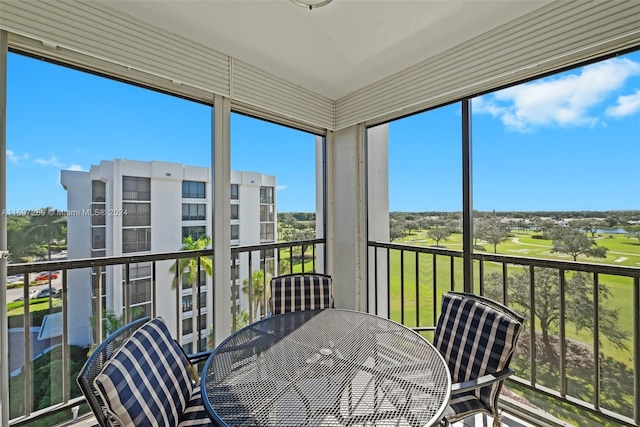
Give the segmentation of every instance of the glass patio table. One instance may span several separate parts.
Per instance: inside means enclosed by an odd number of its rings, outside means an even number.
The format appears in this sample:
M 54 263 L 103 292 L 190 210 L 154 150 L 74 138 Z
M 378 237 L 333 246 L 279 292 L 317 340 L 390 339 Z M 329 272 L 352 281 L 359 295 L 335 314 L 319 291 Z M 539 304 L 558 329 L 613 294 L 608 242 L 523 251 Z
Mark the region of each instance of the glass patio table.
M 451 378 L 445 362 L 437 350 L 421 336 L 396 322 L 366 313 L 337 309 L 293 312 L 270 317 L 249 325 L 230 336 L 215 349 L 204 366 L 201 387 L 204 405 L 213 421 L 223 426 L 427 426 L 436 424 L 441 420 L 450 398 Z

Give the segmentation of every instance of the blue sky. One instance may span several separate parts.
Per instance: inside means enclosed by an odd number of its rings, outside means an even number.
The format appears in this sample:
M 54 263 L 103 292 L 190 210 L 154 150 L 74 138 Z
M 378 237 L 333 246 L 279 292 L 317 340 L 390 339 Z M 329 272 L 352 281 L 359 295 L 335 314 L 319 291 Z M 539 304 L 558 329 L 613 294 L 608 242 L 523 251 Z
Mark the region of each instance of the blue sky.
M 640 209 L 640 52 L 628 55 L 488 94 L 472 101 L 472 132 L 473 208 L 480 211 L 597 210 Z M 462 207 L 461 193 L 462 189 L 460 104 L 454 104 L 390 123 L 390 210 L 409 211 L 460 211 Z
M 640 53 L 635 53 L 483 96 L 473 101 L 473 185 L 475 209 L 508 211 L 640 209 Z M 7 142 L 7 209 L 36 209 L 49 205 L 63 210 L 66 206 L 66 193 L 60 184 L 60 169 L 86 170 L 103 160 L 118 158 L 167 161 L 200 166 L 210 165 L 211 109 L 207 106 L 14 54 L 8 56 Z M 391 210 L 418 211 L 461 211 L 460 110 L 458 103 L 393 122 L 389 126 L 389 181 Z M 315 211 L 314 135 L 234 114 L 231 125 L 231 167 L 235 170 L 256 171 L 277 176 L 279 211 Z

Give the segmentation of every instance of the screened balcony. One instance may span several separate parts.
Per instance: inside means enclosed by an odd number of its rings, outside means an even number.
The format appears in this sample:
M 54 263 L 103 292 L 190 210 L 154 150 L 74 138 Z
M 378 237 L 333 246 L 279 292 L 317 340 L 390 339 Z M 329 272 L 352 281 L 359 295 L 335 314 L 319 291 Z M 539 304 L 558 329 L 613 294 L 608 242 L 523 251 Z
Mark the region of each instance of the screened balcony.
M 474 239 L 474 212 L 482 202 L 481 188 L 494 187 L 507 202 L 523 200 L 501 186 L 518 174 L 494 175 L 500 168 L 476 153 L 493 135 L 474 133 L 473 124 L 492 113 L 526 129 L 518 115 L 500 114 L 500 91 L 594 64 L 628 64 L 624 76 L 634 76 L 640 39 L 640 5 L 634 1 L 417 2 L 354 2 L 337 0 L 322 8 L 307 11 L 285 0 L 257 2 L 129 2 L 0 2 L 0 174 L 0 210 L 7 208 L 7 191 L 17 184 L 7 172 L 13 153 L 11 104 L 6 104 L 12 88 L 7 64 L 13 55 L 33 58 L 193 102 L 208 109 L 207 152 L 213 184 L 204 196 L 217 208 L 204 213 L 211 226 L 212 248 L 202 252 L 157 252 L 120 257 L 104 257 L 103 218 L 96 217 L 86 244 L 94 258 L 60 261 L 7 264 L 7 216 L 0 216 L 0 283 L 10 276 L 60 270 L 60 298 L 50 299 L 50 327 L 60 345 L 50 356 L 60 363 L 59 394 L 37 402 L 33 359 L 23 356 L 13 370 L 16 352 L 9 329 L 23 329 L 24 343 L 16 351 L 31 355 L 36 347 L 31 328 L 34 319 L 27 306 L 23 322 L 14 326 L 7 313 L 8 291 L 0 291 L 0 425 L 52 425 L 83 417 L 87 412 L 73 386 L 72 319 L 76 312 L 67 299 L 77 292 L 96 302 L 89 309 L 98 325 L 110 316 L 105 307 L 119 304 L 124 322 L 142 313 L 170 318 L 176 334 L 190 341 L 192 351 L 221 341 L 233 330 L 264 315 L 264 285 L 248 280 L 246 295 L 259 295 L 243 317 L 225 304 L 246 292 L 232 280 L 253 276 L 254 270 L 236 271 L 237 255 L 254 258 L 248 265 L 268 265 L 265 253 L 274 250 L 282 257 L 293 244 L 277 243 L 246 247 L 239 245 L 231 177 L 236 116 L 254 118 L 306 133 L 312 139 L 300 160 L 314 158 L 307 172 L 315 176 L 315 239 L 308 242 L 310 268 L 334 276 L 337 306 L 379 314 L 412 327 L 429 339 L 442 293 L 451 288 L 489 295 L 521 309 L 531 326 L 521 343 L 516 375 L 508 384 L 503 406 L 508 415 L 536 425 L 582 425 L 640 425 L 640 275 L 638 265 L 601 265 L 596 262 L 553 260 L 476 250 Z M 447 210 L 458 213 L 461 242 L 457 248 L 424 247 L 393 240 L 390 219 L 398 189 L 394 176 L 404 173 L 417 183 L 411 190 L 437 201 L 439 186 L 457 194 L 458 204 Z M 429 122 L 424 134 L 442 137 L 433 143 L 451 150 L 436 159 L 405 153 L 408 160 L 423 159 L 423 164 L 398 170 L 391 165 L 399 130 L 410 120 Z M 169 287 L 155 280 L 158 271 L 186 257 L 210 258 L 214 269 L 203 294 L 199 280 L 187 285 L 177 273 L 174 302 L 159 298 Z M 612 352 L 606 333 L 611 317 L 602 316 L 610 306 L 597 290 L 612 277 L 625 288 L 619 326 L 627 332 L 625 348 Z M 550 332 L 541 326 L 538 280 L 556 285 L 555 325 Z M 637 132 L 630 131 L 625 138 L 607 138 L 619 155 L 619 174 L 637 162 Z M 570 283 L 578 275 L 595 291 L 579 302 L 586 315 L 580 331 L 570 314 L 575 302 Z M 635 175 L 625 175 L 611 191 L 624 188 L 629 210 L 640 209 Z M 100 286 L 116 270 L 123 298 L 113 302 Z M 108 331 L 90 325 L 84 315 L 85 332 L 97 344 Z M 67 288 L 67 280 L 80 272 L 90 278 L 83 285 Z M 155 233 L 141 237 L 141 249 L 152 249 Z M 614 118 L 624 110 L 621 103 L 608 119 L 609 130 L 617 125 Z M 546 158 L 558 157 L 557 172 L 571 158 L 543 153 Z M 267 241 L 276 232 L 265 223 L 260 235 Z M 417 136 L 404 141 L 409 150 L 422 142 Z M 593 127 L 570 137 L 576 140 L 586 139 Z M 579 145 L 573 153 L 598 157 Z M 438 161 L 448 164 L 447 171 L 435 173 Z M 205 310 L 214 328 L 199 320 Z M 420 175 L 421 169 L 434 169 L 434 175 Z M 524 158 L 536 151 L 513 151 Z M 580 350 L 580 366 L 571 356 Z M 27 117 L 34 124 L 46 116 Z M 603 80 L 618 80 L 620 71 Z M 588 388 L 576 378 L 589 378 Z M 447 121 L 438 114 L 450 109 Z M 579 197 L 568 189 L 566 197 Z

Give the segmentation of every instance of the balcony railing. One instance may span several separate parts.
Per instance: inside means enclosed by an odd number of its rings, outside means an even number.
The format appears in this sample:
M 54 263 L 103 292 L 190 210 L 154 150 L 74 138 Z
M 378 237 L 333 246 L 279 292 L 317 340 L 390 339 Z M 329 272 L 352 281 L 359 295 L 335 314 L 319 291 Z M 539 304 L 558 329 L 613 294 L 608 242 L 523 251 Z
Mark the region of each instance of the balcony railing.
M 474 292 L 499 300 L 525 315 L 525 328 L 512 363 L 517 372 L 508 385 L 537 406 L 567 419 L 577 425 L 587 425 L 586 419 L 609 425 L 638 425 L 640 417 L 640 268 L 571 262 L 481 253 L 474 253 Z M 369 242 L 369 311 L 378 314 L 388 313 L 388 317 L 426 334 L 434 329 L 439 311 L 441 295 L 448 290 L 463 290 L 463 252 L 448 249 L 376 242 Z
M 91 344 L 96 345 L 111 331 L 119 325 L 145 315 L 175 319 L 179 341 L 183 334 L 183 294 L 193 297 L 191 308 L 198 320 L 194 329 L 189 335 L 197 334 L 196 344 L 209 335 L 207 326 L 200 323 L 201 316 L 209 307 L 201 301 L 199 285 L 183 286 L 183 278 L 178 269 L 170 267 L 178 264 L 180 260 L 193 259 L 200 271 L 203 258 L 212 258 L 212 249 L 197 251 L 184 251 L 138 255 L 40 262 L 8 265 L 8 276 L 21 275 L 26 285 L 30 276 L 45 271 L 60 271 L 56 285 L 61 287 L 59 294 L 54 298 L 30 300 L 29 285 L 23 286 L 21 294 L 24 305 L 22 315 L 10 316 L 9 325 L 11 335 L 9 361 L 2 366 L 11 366 L 9 394 L 10 404 L 10 426 L 50 426 L 70 420 L 89 411 L 75 383 L 77 372 L 86 360 L 88 349 L 73 345 L 79 329 L 89 330 Z M 237 266 L 238 276 L 231 284 L 232 289 L 238 289 L 238 282 L 246 281 L 244 292 L 239 291 L 227 307 L 238 306 L 249 311 L 248 321 L 252 321 L 265 314 L 251 309 L 257 286 L 251 278 L 256 271 L 266 269 L 261 289 L 267 289 L 266 280 L 269 275 L 283 274 L 296 271 L 315 271 L 319 266 L 318 257 L 325 240 L 318 239 L 301 242 L 290 242 L 232 248 L 231 264 Z M 117 280 L 113 278 L 122 277 L 122 300 L 114 300 L 104 280 Z M 90 315 L 78 322 L 77 292 L 85 294 Z M 46 387 L 33 380 L 42 376 L 42 369 L 50 385 Z M 167 293 L 175 292 L 175 304 L 167 304 Z M 35 302 L 49 306 L 43 310 L 34 311 Z M 233 309 L 233 330 L 240 325 Z M 115 308 L 116 314 L 123 310 L 120 318 L 107 310 L 107 306 Z M 142 278 L 149 288 L 135 288 Z M 217 302 L 215 309 L 230 309 Z M 262 293 L 263 302 L 268 303 L 268 293 Z M 52 315 L 45 323 L 43 315 Z M 194 288 L 192 295 L 187 291 Z

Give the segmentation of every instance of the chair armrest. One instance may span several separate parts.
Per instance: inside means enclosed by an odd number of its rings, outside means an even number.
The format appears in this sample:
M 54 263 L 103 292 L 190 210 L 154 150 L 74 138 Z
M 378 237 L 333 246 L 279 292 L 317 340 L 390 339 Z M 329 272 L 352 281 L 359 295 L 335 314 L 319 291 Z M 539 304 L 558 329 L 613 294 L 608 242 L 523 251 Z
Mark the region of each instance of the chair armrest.
M 505 369 L 494 374 L 488 374 L 483 376 L 476 379 L 466 381 L 452 384 L 452 395 L 453 395 L 481 388 L 493 383 L 499 382 L 504 380 L 515 372 L 509 368 L 505 368 Z
M 196 353 L 187 355 L 187 356 L 189 360 L 192 364 L 196 364 L 206 360 L 209 357 L 213 350 L 208 350 Z

